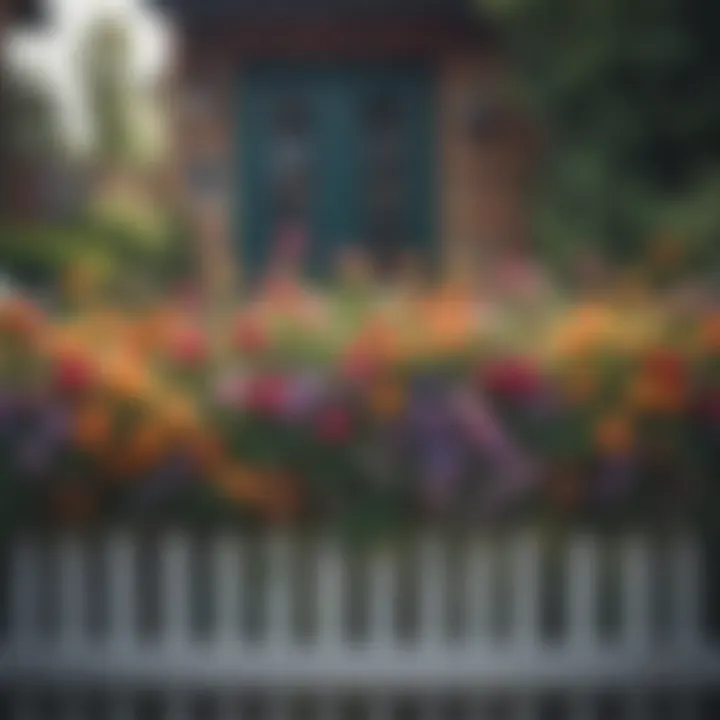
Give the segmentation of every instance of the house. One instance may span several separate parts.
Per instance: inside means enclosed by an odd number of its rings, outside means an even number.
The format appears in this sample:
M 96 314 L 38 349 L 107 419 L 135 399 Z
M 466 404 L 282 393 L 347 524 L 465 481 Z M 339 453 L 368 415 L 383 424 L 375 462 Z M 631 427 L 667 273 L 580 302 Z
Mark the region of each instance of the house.
M 292 245 L 311 274 L 321 277 L 329 272 L 339 251 L 348 245 L 363 248 L 380 272 L 391 272 L 407 255 L 418 255 L 449 271 L 471 271 L 482 253 L 523 244 L 527 240 L 524 222 L 533 133 L 515 98 L 510 64 L 494 30 L 470 0 L 153 0 L 173 19 L 177 32 L 177 56 L 174 68 L 178 170 L 184 206 L 193 216 L 208 283 L 224 282 L 241 267 L 246 276 L 257 277 L 286 245 Z

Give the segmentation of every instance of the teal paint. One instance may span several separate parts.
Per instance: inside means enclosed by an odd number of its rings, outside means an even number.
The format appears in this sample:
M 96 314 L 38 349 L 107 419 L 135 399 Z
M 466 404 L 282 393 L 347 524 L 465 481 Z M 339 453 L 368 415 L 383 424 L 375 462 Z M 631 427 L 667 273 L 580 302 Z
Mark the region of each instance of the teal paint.
M 235 234 L 243 238 L 242 259 L 251 276 L 257 276 L 267 265 L 277 231 L 278 203 L 274 193 L 273 159 L 278 147 L 278 119 L 288 98 L 300 99 L 307 112 L 307 145 L 311 166 L 306 216 L 310 243 L 307 270 L 316 277 L 326 277 L 341 246 L 350 242 L 370 245 L 369 198 L 374 183 L 370 176 L 368 113 L 375 97 L 389 98 L 401 129 L 397 143 L 405 179 L 400 223 L 405 247 L 426 257 L 435 252 L 436 170 L 435 84 L 431 68 L 421 64 L 395 65 L 359 64 L 343 66 L 265 64 L 248 68 L 240 80 L 239 152 L 242 217 L 242 231 Z

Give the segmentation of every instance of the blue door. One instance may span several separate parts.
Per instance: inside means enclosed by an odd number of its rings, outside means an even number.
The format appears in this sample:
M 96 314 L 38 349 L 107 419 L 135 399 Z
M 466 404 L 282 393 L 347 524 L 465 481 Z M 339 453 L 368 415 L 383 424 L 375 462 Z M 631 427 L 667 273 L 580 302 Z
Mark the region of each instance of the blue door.
M 293 237 L 301 248 L 307 273 L 319 277 L 327 276 L 340 249 L 350 245 L 363 247 L 379 271 L 390 271 L 408 253 L 426 256 L 433 250 L 434 172 L 433 82 L 429 68 L 419 66 L 266 66 L 254 68 L 243 77 L 241 100 L 240 141 L 242 172 L 242 256 L 252 276 L 263 272 L 272 256 Z

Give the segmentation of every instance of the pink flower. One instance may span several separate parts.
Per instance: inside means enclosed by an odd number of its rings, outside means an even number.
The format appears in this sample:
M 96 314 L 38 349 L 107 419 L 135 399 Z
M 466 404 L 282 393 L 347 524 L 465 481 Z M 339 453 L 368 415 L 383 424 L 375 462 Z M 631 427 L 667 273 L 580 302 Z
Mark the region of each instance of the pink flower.
M 256 355 L 266 350 L 269 344 L 269 336 L 265 326 L 259 319 L 250 317 L 239 318 L 236 323 L 233 332 L 233 345 L 240 352 L 247 355 Z
M 260 415 L 272 417 L 277 417 L 281 415 L 285 407 L 287 394 L 287 386 L 283 377 L 272 375 L 257 378 L 248 385 L 245 401 L 246 408 L 251 412 Z
M 526 359 L 520 358 L 514 359 L 508 358 L 488 365 L 481 374 L 480 382 L 493 395 L 503 399 L 514 400 L 528 399 L 537 395 L 541 389 L 542 383 L 540 374 L 535 365 Z
M 65 356 L 58 359 L 53 370 L 53 385 L 62 395 L 79 395 L 89 390 L 94 384 L 96 377 L 95 371 L 88 358 L 79 355 Z
M 171 341 L 170 350 L 170 355 L 174 362 L 183 367 L 188 368 L 193 368 L 199 366 L 207 360 L 209 353 L 209 349 L 207 339 L 203 332 L 197 328 L 191 327 L 185 327 L 177 332 Z

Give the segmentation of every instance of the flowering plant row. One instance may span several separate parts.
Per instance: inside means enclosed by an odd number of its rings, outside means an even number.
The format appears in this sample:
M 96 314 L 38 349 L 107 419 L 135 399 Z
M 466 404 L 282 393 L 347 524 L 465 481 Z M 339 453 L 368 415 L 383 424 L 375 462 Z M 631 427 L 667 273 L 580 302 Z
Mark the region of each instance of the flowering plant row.
M 709 306 L 671 307 L 656 299 L 565 303 L 555 300 L 523 307 L 481 301 L 458 288 L 390 296 L 352 292 L 316 295 L 298 286 L 210 317 L 179 303 L 167 303 L 139 314 L 90 309 L 67 318 L 50 317 L 26 299 L 16 297 L 0 302 L 0 502 L 6 523 L 86 523 L 129 520 L 273 523 L 334 523 L 373 528 L 433 520 L 462 524 L 491 523 L 527 515 L 596 522 L 666 518 L 712 521 L 720 467 L 720 315 Z

